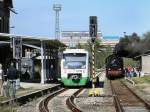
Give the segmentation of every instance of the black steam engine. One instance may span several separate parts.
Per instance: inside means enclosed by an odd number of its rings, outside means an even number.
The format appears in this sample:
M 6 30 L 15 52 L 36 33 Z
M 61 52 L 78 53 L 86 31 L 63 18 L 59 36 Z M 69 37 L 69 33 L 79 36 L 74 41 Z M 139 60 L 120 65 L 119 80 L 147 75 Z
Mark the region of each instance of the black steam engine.
M 117 55 L 115 54 L 111 54 L 113 55 L 109 55 L 106 59 L 105 61 L 106 65 L 106 75 L 108 79 L 113 79 L 120 78 L 124 76 L 123 61 L 123 59 Z

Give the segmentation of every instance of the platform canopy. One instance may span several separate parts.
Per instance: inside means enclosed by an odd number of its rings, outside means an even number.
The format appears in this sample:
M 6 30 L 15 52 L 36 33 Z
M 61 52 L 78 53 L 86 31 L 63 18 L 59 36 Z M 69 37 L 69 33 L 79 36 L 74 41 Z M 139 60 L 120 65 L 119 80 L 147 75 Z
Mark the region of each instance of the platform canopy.
M 47 75 L 49 72 L 50 65 L 52 64 L 56 66 L 58 66 L 59 51 L 60 53 L 66 46 L 66 45 L 62 43 L 58 40 L 51 39 L 43 37 L 39 37 L 27 36 L 16 35 L 10 34 L 0 33 L 0 51 L 5 53 L 2 55 L 0 55 L 0 62 L 4 64 L 2 65 L 9 65 L 5 62 L 11 62 L 7 60 L 10 59 L 8 60 L 14 59 L 18 59 L 16 60 L 22 59 L 20 58 L 24 56 L 26 57 L 25 53 L 32 51 L 34 55 L 34 52 L 36 55 L 31 58 L 40 56 L 41 64 L 41 83 L 44 84 L 46 80 Z M 21 47 L 18 52 L 15 48 L 16 48 L 20 47 L 21 46 L 18 46 L 16 47 L 14 43 L 13 51 L 11 48 L 10 50 L 10 46 L 12 46 L 12 40 L 15 40 L 12 38 L 15 38 L 19 40 L 21 37 L 22 41 L 20 42 L 22 46 Z M 58 67 L 54 67 L 55 71 L 58 72 Z M 18 60 L 18 67 L 20 62 Z M 21 53 L 22 55 L 22 56 L 20 55 Z M 4 67 L 7 68 L 7 66 Z M 9 52 L 4 52 L 7 51 Z M 35 50 L 35 52 L 33 51 Z M 29 57 L 30 59 L 30 56 Z
M 2 42 L 7 43 L 7 42 L 10 43 L 11 42 L 11 38 L 19 37 L 22 38 L 23 45 L 26 44 L 35 46 L 40 47 L 41 47 L 41 42 L 43 42 L 48 48 L 48 46 L 53 48 L 66 47 L 66 45 L 62 43 L 58 40 L 50 39 L 43 37 L 38 37 L 28 36 L 16 35 L 10 34 L 0 33 L 0 40 L 2 45 Z

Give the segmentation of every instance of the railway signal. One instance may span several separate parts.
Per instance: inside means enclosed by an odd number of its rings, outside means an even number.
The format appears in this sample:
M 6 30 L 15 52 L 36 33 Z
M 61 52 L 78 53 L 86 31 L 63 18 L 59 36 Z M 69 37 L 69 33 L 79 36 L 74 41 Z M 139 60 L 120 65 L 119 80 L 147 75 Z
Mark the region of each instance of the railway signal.
M 91 39 L 92 43 L 94 43 L 97 36 L 97 16 L 90 16 L 90 21 L 89 25 L 90 23 L 89 28 L 89 32 Z
M 94 45 L 97 35 L 97 16 L 90 16 L 90 18 L 89 23 L 90 21 L 89 26 L 89 34 L 91 38 L 92 46 L 92 90 L 89 90 L 89 95 L 95 96 L 95 88 L 96 78 L 95 74 L 96 76 L 95 71 L 95 43 Z

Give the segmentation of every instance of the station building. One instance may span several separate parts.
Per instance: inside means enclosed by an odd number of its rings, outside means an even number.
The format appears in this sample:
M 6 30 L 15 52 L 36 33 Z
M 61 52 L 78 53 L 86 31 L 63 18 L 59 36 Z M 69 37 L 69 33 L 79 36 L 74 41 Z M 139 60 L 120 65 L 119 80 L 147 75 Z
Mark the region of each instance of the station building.
M 139 64 L 141 72 L 141 76 L 146 75 L 150 75 L 150 68 L 149 70 L 150 64 L 150 51 L 148 51 L 144 53 L 138 56 L 137 56 L 133 58 L 140 61 L 140 66 Z
M 67 45 L 67 46 L 74 47 L 78 45 L 80 42 L 80 44 L 84 44 L 87 43 L 88 40 L 90 40 L 89 32 L 87 31 L 63 31 L 62 30 L 61 35 L 60 41 Z M 98 32 L 98 37 L 96 38 L 101 39 L 102 39 L 102 33 L 100 32 Z
M 141 71 L 146 75 L 150 75 L 150 68 L 149 70 L 150 64 L 150 54 L 146 54 L 142 56 L 141 57 Z
M 90 40 L 89 32 L 87 31 L 63 31 L 62 30 L 61 35 L 60 41 L 66 45 L 70 47 L 74 47 L 78 45 L 78 44 L 82 44 L 80 45 L 87 43 L 87 41 L 91 41 Z M 118 42 L 119 44 L 119 36 L 102 36 L 102 32 L 99 31 L 98 34 L 97 38 L 101 40 L 101 45 L 107 46 L 111 46 L 113 49 L 114 47 Z

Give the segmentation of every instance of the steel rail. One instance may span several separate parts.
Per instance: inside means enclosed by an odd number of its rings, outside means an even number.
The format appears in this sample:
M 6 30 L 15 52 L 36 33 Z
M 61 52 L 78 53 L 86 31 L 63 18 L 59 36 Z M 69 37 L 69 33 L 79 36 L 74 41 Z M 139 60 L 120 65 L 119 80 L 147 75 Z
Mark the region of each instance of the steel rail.
M 130 88 L 124 83 L 121 81 L 122 84 L 134 95 L 143 103 L 144 103 L 145 107 L 149 110 L 150 110 L 150 103 L 149 103 L 145 100 L 143 99 L 138 95 Z
M 48 106 L 48 102 L 57 95 L 67 90 L 68 89 L 63 88 L 60 88 L 60 89 L 50 94 L 39 103 L 39 112 L 49 112 Z
M 122 107 L 118 98 L 116 94 L 116 92 L 110 79 L 110 84 L 112 92 L 114 99 L 115 106 L 116 110 L 116 112 L 124 112 L 123 107 Z
M 48 88 L 40 89 L 42 90 L 34 91 L 33 92 L 20 96 L 15 97 L 17 98 L 7 100 L 5 101 L 0 102 L 0 106 L 7 105 L 8 105 L 12 102 L 15 102 L 21 106 L 21 105 L 26 104 L 26 103 L 31 101 L 33 99 L 41 97 L 44 95 L 45 95 L 50 92 L 58 90 L 59 87 L 60 89 L 61 85 L 56 85 L 56 86 Z
M 84 89 L 82 88 L 77 91 L 66 100 L 66 103 L 69 109 L 73 112 L 83 112 L 75 105 L 74 101 L 75 97 Z

